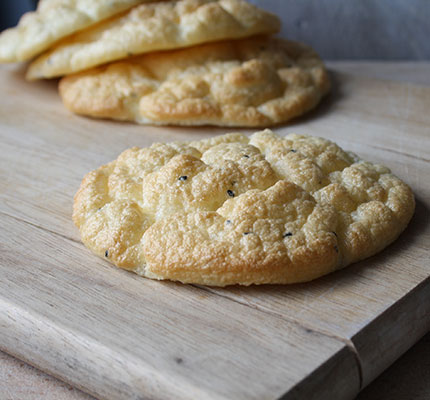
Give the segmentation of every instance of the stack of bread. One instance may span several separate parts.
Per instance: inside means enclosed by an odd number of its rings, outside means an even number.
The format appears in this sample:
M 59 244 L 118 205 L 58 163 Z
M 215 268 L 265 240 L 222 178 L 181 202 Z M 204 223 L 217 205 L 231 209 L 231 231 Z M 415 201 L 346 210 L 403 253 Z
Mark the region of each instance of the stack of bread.
M 17 27 L 4 31 L 0 36 L 0 62 L 14 62 L 32 60 L 27 71 L 27 80 L 61 77 L 59 90 L 64 103 L 72 112 L 89 116 L 133 121 L 143 124 L 207 125 L 234 126 L 266 126 L 282 123 L 302 114 L 315 107 L 328 90 L 330 85 L 325 68 L 317 54 L 309 46 L 271 36 L 280 30 L 279 18 L 243 0 L 188 0 L 166 1 L 131 0 L 41 0 L 36 11 L 23 16 Z

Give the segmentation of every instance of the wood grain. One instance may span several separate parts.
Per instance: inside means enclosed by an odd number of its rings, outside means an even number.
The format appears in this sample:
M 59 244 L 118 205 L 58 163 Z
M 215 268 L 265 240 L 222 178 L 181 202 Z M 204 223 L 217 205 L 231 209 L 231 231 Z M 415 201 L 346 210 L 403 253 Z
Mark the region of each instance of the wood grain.
M 93 397 L 61 381 L 37 369 L 0 351 L 0 399 L 5 400 L 94 400 Z
M 7 298 L 0 295 L 0 321 L 1 347 L 16 356 L 70 382 L 94 395 L 106 398 L 249 399 L 278 398 L 295 386 L 295 392 L 312 399 L 311 387 L 299 385 L 302 378 L 313 375 L 319 366 L 327 365 L 313 377 L 312 390 L 323 391 L 328 380 L 342 396 L 352 397 L 359 387 L 357 368 L 353 353 L 342 343 L 284 320 L 190 286 L 145 280 L 127 272 L 111 268 L 101 260 L 91 260 L 91 274 L 88 270 L 89 256 L 80 244 L 2 214 L 1 243 L 8 243 L 0 251 L 3 282 L 7 283 Z M 336 383 L 337 376 L 347 370 L 345 379 Z
M 134 145 L 145 146 L 155 141 L 184 140 L 224 133 L 224 128 L 156 128 L 82 118 L 69 114 L 60 103 L 54 82 L 25 83 L 18 67 L 1 67 L 0 82 L 6 95 L 0 101 L 0 220 L 2 224 L 0 247 L 0 348 L 100 398 L 245 398 L 351 398 L 425 333 L 430 328 L 429 205 L 430 194 L 428 150 L 430 146 L 428 133 L 430 89 L 335 74 L 335 93 L 317 111 L 278 132 L 303 132 L 326 137 L 366 158 L 384 163 L 412 186 L 418 200 L 416 215 L 404 235 L 384 252 L 370 259 L 309 284 L 288 286 L 212 289 L 150 281 L 116 269 L 92 255 L 80 244 L 78 233 L 70 221 L 72 197 L 85 173 L 115 158 L 123 150 Z
M 355 60 L 353 61 L 328 61 L 327 64 L 329 68 L 336 71 L 366 78 L 380 79 L 387 81 L 395 81 L 405 83 L 411 83 L 417 85 L 430 86 L 430 62 L 428 61 L 386 61 L 381 61 Z

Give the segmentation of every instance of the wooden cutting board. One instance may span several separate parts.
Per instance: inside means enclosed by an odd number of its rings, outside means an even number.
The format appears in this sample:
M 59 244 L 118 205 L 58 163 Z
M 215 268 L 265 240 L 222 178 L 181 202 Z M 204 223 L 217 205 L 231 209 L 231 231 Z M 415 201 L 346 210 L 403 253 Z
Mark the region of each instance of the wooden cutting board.
M 93 255 L 80 243 L 78 232 L 71 222 L 72 198 L 85 173 L 115 158 L 123 150 L 132 146 L 146 146 L 153 142 L 202 138 L 229 131 L 216 128 L 158 128 L 84 118 L 72 115 L 64 109 L 56 91 L 56 82 L 26 83 L 19 67 L 7 66 L 0 69 L 1 98 L 0 104 L 0 348 L 99 398 L 114 399 L 303 399 L 351 398 L 430 329 L 430 324 L 430 88 L 356 77 L 333 72 L 334 92 L 316 111 L 290 125 L 276 129 L 277 133 L 298 132 L 326 137 L 369 160 L 382 162 L 410 185 L 416 194 L 417 206 L 415 216 L 402 236 L 379 255 L 308 284 L 218 289 L 147 280 L 115 268 Z

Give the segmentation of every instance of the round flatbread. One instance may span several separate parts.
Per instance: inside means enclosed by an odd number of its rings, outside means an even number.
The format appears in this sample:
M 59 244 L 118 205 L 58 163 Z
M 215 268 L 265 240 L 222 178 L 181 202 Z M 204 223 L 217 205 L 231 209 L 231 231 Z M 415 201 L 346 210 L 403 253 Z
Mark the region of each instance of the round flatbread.
M 46 50 L 53 44 L 62 38 L 112 16 L 140 3 L 151 0 L 40 0 L 36 11 L 24 14 L 17 27 L 7 29 L 0 34 L 0 62 L 13 62 L 26 61 Z
M 117 265 L 149 278 L 170 280 L 214 286 L 301 282 L 311 280 L 379 252 L 398 237 L 408 223 L 414 211 L 414 197 L 409 187 L 383 166 L 364 161 L 327 140 L 321 138 L 291 134 L 282 138 L 266 129 L 249 137 L 239 134 L 228 134 L 210 139 L 186 143 L 154 144 L 148 148 L 132 148 L 122 153 L 116 160 L 86 175 L 75 197 L 73 218 L 80 231 L 82 240 L 92 251 Z
M 326 69 L 317 54 L 309 47 L 300 43 L 267 37 L 253 37 L 253 38 L 207 44 L 186 49 L 148 54 L 62 78 L 59 88 L 65 106 L 76 113 L 96 117 L 135 121 L 142 124 L 153 124 L 241 126 L 267 126 L 284 122 L 300 115 L 313 108 L 329 90 L 330 84 Z
M 278 17 L 242 0 L 182 0 L 178 1 L 157 2 L 138 6 L 123 14 L 110 19 L 86 30 L 65 39 L 49 51 L 39 57 L 31 64 L 27 73 L 27 79 L 51 78 L 69 74 L 134 55 L 162 50 L 188 47 L 193 45 L 227 39 L 243 38 L 257 34 L 269 34 L 279 32 L 280 24 Z

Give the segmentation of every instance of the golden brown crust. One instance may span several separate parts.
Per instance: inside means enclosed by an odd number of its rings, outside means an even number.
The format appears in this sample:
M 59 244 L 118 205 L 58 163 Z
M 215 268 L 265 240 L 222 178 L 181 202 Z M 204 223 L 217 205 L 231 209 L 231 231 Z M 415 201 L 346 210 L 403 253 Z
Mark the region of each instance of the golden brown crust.
M 85 28 L 111 16 L 121 12 L 135 5 L 148 0 L 116 0 L 112 1 L 100 0 L 40 0 L 37 11 L 24 14 L 17 27 L 7 29 L 0 34 L 0 62 L 15 62 L 28 60 L 44 51 L 60 39 L 66 36 Z
M 191 125 L 207 124 L 225 126 L 266 126 L 281 123 L 300 115 L 314 107 L 329 90 L 330 84 L 324 65 L 312 49 L 302 44 L 285 40 L 265 37 L 255 37 L 234 41 L 213 43 L 180 50 L 150 54 L 119 62 L 63 78 L 60 83 L 60 93 L 66 107 L 76 113 L 92 116 L 136 121 L 140 123 Z
M 80 230 L 83 242 L 98 255 L 107 258 L 118 266 L 151 278 L 219 286 L 234 284 L 290 283 L 308 281 L 376 253 L 393 241 L 407 225 L 414 211 L 414 198 L 410 188 L 382 166 L 363 161 L 356 156 L 345 152 L 332 142 L 321 138 L 291 134 L 283 139 L 266 129 L 249 137 L 239 134 L 230 134 L 206 140 L 186 143 L 156 144 L 144 149 L 132 148 L 121 154 L 117 160 L 90 173 L 85 177 L 75 198 L 73 220 Z
M 66 38 L 34 61 L 27 72 L 27 79 L 51 78 L 70 74 L 103 64 L 135 55 L 156 51 L 181 48 L 214 41 L 242 38 L 258 34 L 269 34 L 279 32 L 280 24 L 278 17 L 242 0 L 177 0 L 179 1 L 158 2 L 140 5 L 123 14 L 111 18 L 70 37 Z

